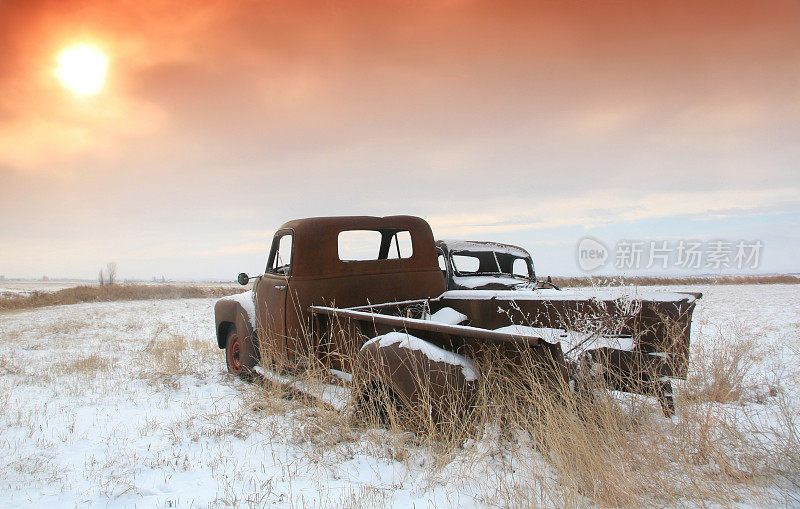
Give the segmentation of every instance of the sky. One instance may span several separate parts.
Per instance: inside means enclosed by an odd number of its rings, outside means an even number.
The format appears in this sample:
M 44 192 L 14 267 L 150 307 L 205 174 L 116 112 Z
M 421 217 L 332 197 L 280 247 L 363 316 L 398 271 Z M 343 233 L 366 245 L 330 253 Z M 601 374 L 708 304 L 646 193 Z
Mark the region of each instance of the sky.
M 539 275 L 581 275 L 577 246 L 588 235 L 609 251 L 604 273 L 800 272 L 800 4 L 796 1 L 379 1 L 74 1 L 0 0 L 0 276 L 93 278 L 105 263 L 116 260 L 121 278 L 233 279 L 238 272 L 263 272 L 272 233 L 287 220 L 310 216 L 414 214 L 429 220 L 436 237 L 504 241 L 532 251 Z M 75 95 L 55 75 L 59 52 L 77 43 L 92 45 L 109 58 L 103 89 L 92 95 Z M 713 242 L 759 244 L 757 263 L 737 268 L 731 250 L 729 266 L 678 267 L 676 245 L 692 240 L 709 247 Z M 633 266 L 616 263 L 625 245 L 667 242 L 672 254 L 667 265 Z

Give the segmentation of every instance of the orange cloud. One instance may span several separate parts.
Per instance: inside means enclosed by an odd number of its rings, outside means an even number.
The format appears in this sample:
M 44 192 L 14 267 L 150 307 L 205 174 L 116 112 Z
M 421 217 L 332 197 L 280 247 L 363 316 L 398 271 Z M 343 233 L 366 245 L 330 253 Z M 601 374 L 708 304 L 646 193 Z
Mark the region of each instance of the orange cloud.
M 575 225 L 597 220 L 596 210 L 609 201 L 630 202 L 634 207 L 606 214 L 611 222 L 660 217 L 661 211 L 728 209 L 723 202 L 756 199 L 746 210 L 765 209 L 785 199 L 777 190 L 797 190 L 800 126 L 800 4 L 793 0 L 684 2 L 420 1 L 214 1 L 210 2 L 5 0 L 0 6 L 0 213 L 16 219 L 0 225 L 0 238 L 26 238 L 26 243 L 0 245 L 25 263 L 25 252 L 40 251 L 54 242 L 80 259 L 81 246 L 124 246 L 137 256 L 161 249 L 159 239 L 187 232 L 164 256 L 177 257 L 187 243 L 196 252 L 213 252 L 220 245 L 236 245 L 225 233 L 235 229 L 260 230 L 290 217 L 320 214 L 417 212 L 440 218 L 459 208 L 487 211 L 487 218 L 461 213 L 437 223 L 446 231 L 471 232 L 468 223 L 493 228 L 547 224 Z M 100 95 L 80 100 L 65 92 L 51 72 L 59 49 L 80 39 L 96 44 L 111 56 L 107 86 Z M 92 230 L 118 231 L 108 245 L 92 243 Z M 149 233 L 147 247 L 138 247 L 142 228 Z

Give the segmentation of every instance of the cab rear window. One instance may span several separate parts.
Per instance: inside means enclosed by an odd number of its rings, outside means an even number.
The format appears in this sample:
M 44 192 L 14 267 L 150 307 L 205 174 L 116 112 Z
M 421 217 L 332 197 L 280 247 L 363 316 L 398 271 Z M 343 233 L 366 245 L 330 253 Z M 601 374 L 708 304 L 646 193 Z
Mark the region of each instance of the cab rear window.
M 402 259 L 410 258 L 413 254 L 411 235 L 408 230 L 392 229 L 382 229 L 380 230 L 346 230 L 339 233 L 338 238 L 338 256 L 341 261 L 356 261 Z

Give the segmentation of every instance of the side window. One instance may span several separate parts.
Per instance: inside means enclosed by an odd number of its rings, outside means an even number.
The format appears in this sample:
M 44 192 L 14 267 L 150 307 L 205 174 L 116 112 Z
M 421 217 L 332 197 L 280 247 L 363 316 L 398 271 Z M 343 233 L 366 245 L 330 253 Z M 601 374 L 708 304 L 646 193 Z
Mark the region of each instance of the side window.
M 439 267 L 446 279 L 447 275 L 447 270 L 446 261 L 443 253 L 442 253 L 437 250 L 437 259 Z
M 530 275 L 527 262 L 521 258 L 515 258 L 513 263 L 512 272 L 514 275 L 528 278 L 532 275 Z
M 268 268 L 268 273 L 290 275 L 293 244 L 293 234 L 287 233 L 274 239 L 272 248 L 273 252 L 270 257 L 270 264 Z

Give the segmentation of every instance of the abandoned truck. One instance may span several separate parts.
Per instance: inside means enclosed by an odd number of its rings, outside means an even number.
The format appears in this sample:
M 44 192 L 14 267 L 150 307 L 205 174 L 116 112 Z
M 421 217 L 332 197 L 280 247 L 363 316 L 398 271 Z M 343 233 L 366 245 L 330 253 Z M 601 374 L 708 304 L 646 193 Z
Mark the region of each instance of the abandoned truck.
M 627 293 L 619 289 L 552 290 L 446 290 L 446 279 L 437 262 L 437 250 L 430 226 L 423 219 L 411 216 L 310 218 L 287 222 L 274 234 L 265 272 L 252 278 L 240 273 L 239 282 L 244 285 L 253 280 L 251 291 L 220 299 L 214 307 L 218 347 L 224 349 L 228 371 L 245 377 L 259 364 L 284 372 L 302 369 L 312 363 L 320 363 L 333 372 L 353 373 L 369 362 L 383 367 L 380 380 L 405 402 L 414 402 L 420 393 L 455 384 L 467 388 L 481 377 L 469 360 L 487 346 L 529 352 L 543 359 L 556 376 L 566 379 L 575 376 L 574 365 L 589 362 L 615 389 L 658 396 L 666 414 L 673 412 L 669 378 L 685 378 L 688 364 L 691 317 L 698 294 L 671 292 Z
M 439 267 L 446 279 L 447 290 L 476 289 L 496 290 L 533 289 L 549 286 L 558 289 L 549 277 L 541 282 L 537 280 L 531 255 L 523 248 L 514 245 L 485 241 L 439 240 L 435 242 Z

